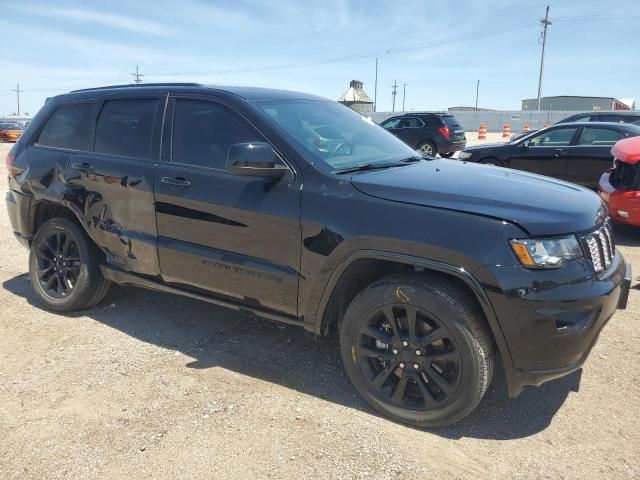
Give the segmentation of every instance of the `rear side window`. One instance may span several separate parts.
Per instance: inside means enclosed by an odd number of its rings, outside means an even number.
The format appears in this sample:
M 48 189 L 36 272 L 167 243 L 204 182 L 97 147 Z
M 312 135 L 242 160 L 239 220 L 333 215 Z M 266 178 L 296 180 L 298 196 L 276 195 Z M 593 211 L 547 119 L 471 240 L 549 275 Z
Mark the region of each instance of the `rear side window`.
M 580 135 L 579 145 L 611 146 L 612 145 L 622 138 L 622 134 L 616 131 L 608 129 L 585 127 Z
M 77 103 L 60 106 L 48 119 L 40 133 L 36 143 L 39 145 L 66 149 L 79 150 L 85 147 L 89 121 L 95 104 L 93 103 Z
M 150 159 L 152 138 L 158 99 L 128 99 L 126 100 L 110 100 L 105 102 L 97 121 L 95 134 L 94 151 L 100 153 L 146 159 Z
M 172 162 L 206 167 L 223 170 L 227 167 L 227 153 L 232 144 L 255 141 L 264 141 L 264 139 L 256 130 L 237 114 L 218 104 L 211 102 L 196 100 L 176 99 L 173 123 L 172 148 Z
M 443 126 L 443 122 L 440 117 L 434 115 L 432 116 L 422 117 L 427 127 L 438 128 L 442 127 Z

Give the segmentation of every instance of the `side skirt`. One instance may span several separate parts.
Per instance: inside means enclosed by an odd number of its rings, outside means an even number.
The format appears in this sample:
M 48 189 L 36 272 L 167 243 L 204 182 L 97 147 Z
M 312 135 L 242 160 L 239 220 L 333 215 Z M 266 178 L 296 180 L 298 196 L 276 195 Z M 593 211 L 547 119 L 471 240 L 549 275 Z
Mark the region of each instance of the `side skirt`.
M 120 270 L 107 265 L 102 265 L 101 269 L 104 276 L 111 281 L 119 285 L 130 285 L 144 288 L 155 291 L 169 293 L 183 296 L 206 302 L 273 321 L 290 325 L 303 326 L 303 321 L 299 318 L 278 313 L 278 312 L 248 306 L 243 304 L 213 296 L 206 295 L 183 289 L 178 288 L 141 276 Z

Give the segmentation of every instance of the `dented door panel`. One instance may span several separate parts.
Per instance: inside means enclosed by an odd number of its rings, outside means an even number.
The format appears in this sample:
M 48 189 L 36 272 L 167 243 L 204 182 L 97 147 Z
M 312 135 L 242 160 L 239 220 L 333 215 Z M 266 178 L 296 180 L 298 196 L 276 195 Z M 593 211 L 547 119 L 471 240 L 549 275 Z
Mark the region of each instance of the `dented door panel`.
M 157 251 L 157 234 L 154 205 L 153 182 L 154 164 L 147 160 L 119 157 L 89 153 L 77 153 L 69 163 L 67 171 L 67 199 L 81 215 L 88 232 L 106 253 L 108 262 L 125 270 L 143 274 L 156 275 L 159 271 Z

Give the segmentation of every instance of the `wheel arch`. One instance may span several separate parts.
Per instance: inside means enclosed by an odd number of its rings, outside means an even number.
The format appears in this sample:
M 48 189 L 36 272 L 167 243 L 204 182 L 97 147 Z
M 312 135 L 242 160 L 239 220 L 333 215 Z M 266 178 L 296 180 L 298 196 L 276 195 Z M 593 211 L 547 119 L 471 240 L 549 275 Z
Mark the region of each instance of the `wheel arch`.
M 28 225 L 30 238 L 30 242 L 33 237 L 42 224 L 51 218 L 60 217 L 66 218 L 76 223 L 97 246 L 95 240 L 87 228 L 79 211 L 67 202 L 61 201 L 56 201 L 49 199 L 37 199 L 32 202 L 29 208 L 29 216 Z
M 509 385 L 513 377 L 513 365 L 510 352 L 495 312 L 479 281 L 469 272 L 463 268 L 442 262 L 401 254 L 372 250 L 360 250 L 352 253 L 341 262 L 332 274 L 321 298 L 315 319 L 314 333 L 322 337 L 337 333 L 341 319 L 349 304 L 361 290 L 382 278 L 396 273 L 413 272 L 443 279 L 466 294 L 483 313 L 486 324 L 502 360 Z

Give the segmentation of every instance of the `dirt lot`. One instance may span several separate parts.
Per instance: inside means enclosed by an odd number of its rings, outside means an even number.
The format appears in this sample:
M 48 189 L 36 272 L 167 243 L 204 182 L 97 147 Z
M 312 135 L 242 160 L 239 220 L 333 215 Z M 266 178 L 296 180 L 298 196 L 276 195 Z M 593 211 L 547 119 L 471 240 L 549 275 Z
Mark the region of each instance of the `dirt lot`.
M 5 208 L 0 207 L 0 479 L 51 478 L 315 478 L 549 478 L 640 478 L 640 289 L 632 290 L 628 309 L 617 314 L 603 332 L 583 371 L 525 392 L 515 400 L 506 400 L 504 383 L 498 377 L 477 411 L 456 426 L 432 431 L 418 431 L 377 417 L 356 395 L 342 371 L 336 341 L 316 342 L 299 330 L 248 318 L 204 303 L 138 289 L 114 288 L 99 307 L 76 315 L 60 315 L 44 311 L 32 295 L 27 276 L 27 253 L 12 237 Z M 620 248 L 633 264 L 636 278 L 640 271 L 640 234 L 619 233 Z M 0 144 L 2 159 L 8 149 Z

